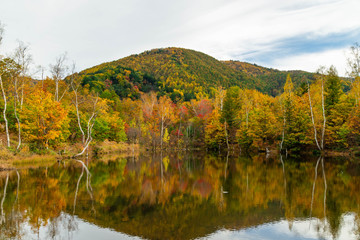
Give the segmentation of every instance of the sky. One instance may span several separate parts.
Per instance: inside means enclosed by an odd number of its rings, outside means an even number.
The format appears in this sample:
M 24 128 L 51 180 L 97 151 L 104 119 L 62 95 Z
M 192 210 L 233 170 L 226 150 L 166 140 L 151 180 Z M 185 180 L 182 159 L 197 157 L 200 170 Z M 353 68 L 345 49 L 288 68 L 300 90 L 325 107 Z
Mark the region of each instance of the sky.
M 155 48 L 180 47 L 201 51 L 220 60 L 239 60 L 282 70 L 304 70 L 314 72 L 321 66 L 328 66 L 334 65 L 343 77 L 346 73 L 346 59 L 350 47 L 356 42 L 360 42 L 360 0 L 125 0 L 0 0 L 0 21 L 5 27 L 5 34 L 0 50 L 1 55 L 11 54 L 18 44 L 19 39 L 30 46 L 35 65 L 49 66 L 60 55 L 67 51 L 68 63 L 76 62 L 77 72 L 101 63 L 115 60 Z

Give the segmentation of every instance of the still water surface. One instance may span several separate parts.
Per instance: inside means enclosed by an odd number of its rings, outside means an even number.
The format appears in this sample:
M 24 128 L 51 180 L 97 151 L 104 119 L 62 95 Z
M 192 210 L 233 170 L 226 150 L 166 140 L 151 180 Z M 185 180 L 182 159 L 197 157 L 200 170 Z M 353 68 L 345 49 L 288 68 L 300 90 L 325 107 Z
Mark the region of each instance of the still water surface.
M 346 159 L 288 159 L 277 156 L 258 156 L 252 157 L 202 154 L 198 153 L 175 153 L 159 155 L 132 157 L 126 158 L 115 156 L 108 157 L 104 160 L 92 160 L 85 162 L 89 171 L 78 161 L 72 160 L 45 167 L 36 167 L 7 172 L 0 172 L 0 239 L 175 239 L 341 239 L 348 240 L 360 238 L 360 165 Z

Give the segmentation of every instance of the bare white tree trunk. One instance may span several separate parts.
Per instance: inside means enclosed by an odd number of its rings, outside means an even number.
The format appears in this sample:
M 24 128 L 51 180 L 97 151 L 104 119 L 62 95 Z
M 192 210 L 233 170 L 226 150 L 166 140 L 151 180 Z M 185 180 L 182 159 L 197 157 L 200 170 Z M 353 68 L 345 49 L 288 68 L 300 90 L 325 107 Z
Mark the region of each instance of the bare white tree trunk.
M 284 141 L 285 133 L 285 121 L 286 121 L 284 116 L 284 120 L 282 134 L 282 139 L 280 143 L 280 151 L 282 151 Z
M 79 153 L 74 156 L 75 157 L 77 157 L 83 155 L 88 148 L 90 144 L 93 139 L 91 135 L 92 133 L 92 129 L 94 125 L 94 123 L 90 124 L 92 118 L 90 118 L 88 122 L 88 130 L 87 132 L 88 136 L 85 142 L 84 148 L 83 148 L 82 152 Z
M 17 77 L 15 77 L 14 80 L 14 109 L 14 113 L 18 126 L 18 141 L 17 150 L 19 150 L 21 145 L 22 140 L 21 135 L 21 126 L 19 118 L 17 112 L 18 93 L 17 84 Z
M 82 128 L 81 123 L 80 115 L 79 110 L 79 104 L 78 99 L 77 88 L 75 88 L 73 87 L 74 92 L 75 96 L 75 105 L 77 117 L 78 125 L 82 135 L 82 142 L 84 145 L 85 141 L 85 134 Z
M 325 110 L 324 93 L 324 81 L 322 77 L 321 95 L 322 97 L 322 105 L 323 121 L 323 126 L 322 130 L 321 147 L 323 151 L 324 149 L 324 139 L 325 133 L 326 121 Z
M 17 150 L 19 150 L 21 146 L 22 141 L 21 134 L 21 126 L 19 118 L 17 112 L 17 106 L 15 98 L 14 101 L 14 114 L 17 121 L 18 127 L 18 141 Z
M 282 139 L 279 145 L 280 145 L 280 155 L 283 147 L 283 146 L 285 134 L 286 121 L 285 110 L 284 110 L 282 105 L 282 101 L 280 101 L 280 105 L 283 116 L 283 124 L 282 135 Z
M 20 105 L 20 109 L 22 109 L 23 104 L 24 100 L 24 92 L 26 77 L 28 73 L 30 64 L 31 64 L 33 59 L 32 58 L 31 54 L 29 53 L 30 49 L 29 45 L 27 45 L 20 41 L 18 41 L 18 46 L 15 51 L 14 55 L 14 59 L 16 63 L 20 66 L 20 76 L 21 82 L 20 80 L 21 90 L 21 94 L 20 101 L 17 93 L 17 101 L 18 99 Z M 15 90 L 18 91 L 18 89 Z
M 308 93 L 309 99 L 310 109 L 312 122 L 314 130 L 314 137 L 316 144 L 320 151 L 322 151 L 322 149 L 320 145 L 319 144 L 317 137 L 317 132 L 314 119 L 313 109 L 311 100 L 310 91 L 310 86 L 308 82 Z
M 75 92 L 76 109 L 76 111 L 78 123 L 79 128 L 82 134 L 82 142 L 85 143 L 85 134 L 82 128 L 81 123 L 80 115 L 79 110 L 79 106 L 77 92 Z
M 55 63 L 54 65 L 50 65 L 50 70 L 52 74 L 52 76 L 55 82 L 55 90 L 54 97 L 55 101 L 60 101 L 61 99 L 59 96 L 59 82 L 61 81 L 65 74 L 67 70 L 67 65 L 66 67 L 65 62 L 67 58 L 67 54 L 65 53 L 56 58 Z
M 79 153 L 72 157 L 76 157 L 80 156 L 85 153 L 85 152 L 88 148 L 92 140 L 93 140 L 92 135 L 92 130 L 95 123 L 95 119 L 97 114 L 96 107 L 98 101 L 98 97 L 97 96 L 94 102 L 93 108 L 93 112 L 91 116 L 88 121 L 87 126 L 87 138 L 85 142 L 84 148 L 83 148 L 82 152 Z
M 85 139 L 86 137 L 83 129 L 81 125 L 81 119 L 80 117 L 79 106 L 78 91 L 80 83 L 75 83 L 75 76 L 74 78 L 75 72 L 75 63 L 73 63 L 71 73 L 71 80 L 70 85 L 72 90 L 73 90 L 75 97 L 75 104 L 77 118 L 79 130 L 81 131 L 82 137 L 82 143 L 85 144 Z
M 58 79 L 54 79 L 55 83 L 55 92 L 54 97 L 55 101 L 58 101 L 59 99 L 59 92 L 58 94 L 59 90 L 59 85 L 58 87 L 59 83 L 59 80 Z
M 351 77 L 351 80 L 355 79 L 355 78 L 360 76 L 360 47 L 359 43 L 355 43 L 351 48 L 350 46 L 350 56 L 347 57 L 347 64 L 350 69 L 346 70 L 347 74 Z
M 6 116 L 7 102 L 6 95 L 3 85 L 2 77 L 0 74 L 0 84 L 2 92 L 4 103 L 3 118 L 4 116 L 5 125 L 7 140 L 7 147 L 10 147 L 10 138 L 9 134 L 8 121 Z
M 22 109 L 23 105 L 24 95 L 24 84 L 22 84 L 21 97 L 20 105 L 20 109 Z
M 226 142 L 228 151 L 229 151 L 229 147 L 228 136 L 227 127 L 227 123 L 225 120 L 224 127 L 225 125 L 225 130 Z

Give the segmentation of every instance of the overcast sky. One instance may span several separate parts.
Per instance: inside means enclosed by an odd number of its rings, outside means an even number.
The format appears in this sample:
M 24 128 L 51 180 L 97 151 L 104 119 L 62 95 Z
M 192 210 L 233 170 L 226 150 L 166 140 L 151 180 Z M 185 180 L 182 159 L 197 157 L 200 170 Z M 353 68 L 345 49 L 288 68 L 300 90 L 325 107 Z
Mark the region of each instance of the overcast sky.
M 102 63 L 155 48 L 170 47 L 182 47 L 201 51 L 221 60 L 238 60 L 283 70 L 296 69 L 314 71 L 321 65 L 329 66 L 333 64 L 341 75 L 345 75 L 347 49 L 356 42 L 360 42 L 360 0 L 126 0 L 0 0 L 0 20 L 5 26 L 5 34 L 3 44 L 0 48 L 0 54 L 9 53 L 16 47 L 18 39 L 30 45 L 35 64 L 47 67 L 62 53 L 66 51 L 70 60 L 76 62 L 78 71 Z

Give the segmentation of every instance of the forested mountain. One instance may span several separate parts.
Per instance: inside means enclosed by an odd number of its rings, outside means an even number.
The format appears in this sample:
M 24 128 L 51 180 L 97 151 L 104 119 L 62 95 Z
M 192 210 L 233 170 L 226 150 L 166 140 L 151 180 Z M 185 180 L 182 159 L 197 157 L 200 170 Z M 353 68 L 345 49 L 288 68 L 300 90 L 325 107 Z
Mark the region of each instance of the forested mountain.
M 5 130 L 3 140 L 7 145 L 7 149 L 11 149 L 17 140 L 16 152 L 25 148 L 32 151 L 60 150 L 79 142 L 79 146 L 72 149 L 73 156 L 80 156 L 91 147 L 107 141 L 132 143 L 132 149 L 138 143 L 154 150 L 170 148 L 177 149 L 222 149 L 237 146 L 250 151 L 266 151 L 279 148 L 291 152 L 317 149 L 322 152 L 327 149 L 346 149 L 359 146 L 360 140 L 360 104 L 360 79 L 357 75 L 352 81 L 351 89 L 345 93 L 342 81 L 334 67 L 324 70 L 317 75 L 299 71 L 285 72 L 234 61 L 222 62 L 202 53 L 190 50 L 175 48 L 150 50 L 138 55 L 134 55 L 109 63 L 105 63 L 69 76 L 63 81 L 62 74 L 70 68 L 63 64 L 64 56 L 60 56 L 52 67 L 52 77 L 39 81 L 34 81 L 25 73 L 26 64 L 18 59 L 5 58 L 0 61 L 0 83 L 2 98 L 0 102 L 0 109 L 3 113 L 3 118 L 0 122 Z M 102 151 L 93 149 L 97 153 Z
M 255 88 L 257 84 L 256 79 L 241 72 L 231 68 L 219 61 L 205 54 L 196 51 L 178 48 L 167 48 L 165 49 L 156 49 L 139 54 L 130 56 L 119 60 L 99 65 L 81 72 L 80 75 L 83 79 L 83 85 L 88 84 L 92 87 L 101 88 L 105 89 L 110 88 L 116 92 L 120 97 L 128 97 L 137 98 L 139 95 L 139 91 L 146 92 L 153 90 L 159 91 L 161 95 L 169 95 L 175 101 L 180 99 L 185 100 L 193 99 L 200 95 L 213 95 L 214 89 L 220 86 L 226 88 L 232 86 L 239 86 L 249 88 Z
M 282 71 L 275 69 L 263 67 L 257 65 L 244 62 L 236 61 L 223 61 L 223 63 L 232 68 L 238 71 L 240 71 L 250 76 L 257 78 L 260 84 L 256 89 L 264 93 L 274 96 L 276 96 L 282 93 L 284 85 L 286 81 L 287 75 L 290 75 L 293 81 L 295 88 L 304 87 L 308 80 L 311 84 L 315 79 L 315 73 L 308 72 L 299 70 L 286 71 Z
M 219 61 L 212 57 L 197 51 L 179 48 L 166 48 L 162 49 L 157 49 L 126 57 L 112 62 L 104 63 L 80 72 L 83 85 L 89 84 L 93 88 L 98 89 L 100 93 L 107 90 L 113 91 L 121 97 L 139 98 L 141 92 L 148 92 L 151 90 L 159 91 L 159 95 L 169 95 L 173 101 L 184 100 L 186 101 L 203 95 L 214 96 L 214 90 L 221 86 L 225 88 L 233 86 L 238 86 L 251 89 L 256 89 L 264 93 L 275 96 L 280 94 L 285 83 L 287 74 L 291 75 L 296 87 L 309 80 L 311 83 L 314 78 L 314 74 L 302 71 L 282 71 L 266 68 L 252 64 L 236 61 Z

